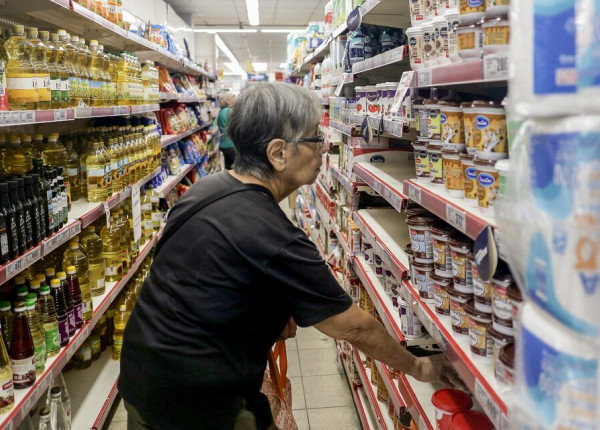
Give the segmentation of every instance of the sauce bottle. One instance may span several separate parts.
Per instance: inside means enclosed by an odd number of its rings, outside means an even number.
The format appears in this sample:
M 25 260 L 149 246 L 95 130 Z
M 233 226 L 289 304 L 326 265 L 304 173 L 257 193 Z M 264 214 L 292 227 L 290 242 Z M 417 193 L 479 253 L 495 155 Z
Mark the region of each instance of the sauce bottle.
M 12 332 L 14 319 L 14 313 L 13 313 L 10 301 L 2 301 L 0 304 L 0 326 L 3 340 L 7 350 L 10 348 L 12 336 Z
M 71 337 L 75 334 L 76 328 L 75 314 L 72 297 L 68 285 L 66 278 L 67 278 L 67 274 L 64 272 L 58 272 L 57 277 L 61 282 L 61 288 L 64 293 L 67 310 L 68 320 L 68 327 L 69 337 Z
M 83 325 L 84 321 L 83 312 L 83 307 L 80 288 L 75 266 L 67 266 L 67 277 L 66 281 L 68 286 L 68 289 L 72 299 L 73 303 L 74 314 L 75 322 L 75 327 L 79 328 Z
M 45 344 L 45 340 L 43 334 L 43 329 L 40 323 L 39 316 L 35 309 L 36 300 L 32 299 L 28 299 L 26 302 L 26 307 L 25 314 L 30 332 L 33 340 L 35 359 L 35 367 L 37 375 L 41 375 L 45 368 L 46 351 Z
M 25 314 L 26 306 L 22 306 L 15 309 L 15 315 L 9 356 L 10 356 L 13 375 L 14 389 L 20 389 L 27 388 L 33 385 L 36 379 L 35 353 L 33 341 L 29 328 Z
M 63 288 L 62 290 L 61 281 L 57 279 L 53 279 L 50 285 L 52 298 L 53 298 L 58 322 L 58 326 L 60 337 L 60 346 L 62 347 L 67 345 L 69 341 L 68 320 L 67 308 Z
M 18 227 L 16 214 L 10 203 L 9 194 L 9 188 L 7 183 L 0 183 L 0 212 L 5 220 L 6 226 L 6 233 L 8 244 L 8 250 L 7 254 L 4 253 L 4 249 L 2 249 L 3 263 L 11 259 L 16 258 L 19 254 L 19 248 Z M 3 260 L 7 256 L 8 260 Z

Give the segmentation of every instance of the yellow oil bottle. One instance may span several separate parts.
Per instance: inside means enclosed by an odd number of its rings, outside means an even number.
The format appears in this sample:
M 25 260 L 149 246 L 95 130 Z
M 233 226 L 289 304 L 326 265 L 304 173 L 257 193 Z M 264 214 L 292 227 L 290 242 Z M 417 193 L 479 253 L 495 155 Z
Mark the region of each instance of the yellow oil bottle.
M 7 57 L 6 73 L 7 87 L 8 91 L 10 110 L 33 110 L 38 108 L 38 94 L 36 89 L 37 81 L 37 76 L 32 61 L 33 45 L 26 39 L 24 26 L 16 24 L 13 28 L 13 35 L 8 39 L 4 45 Z
M 45 56 L 45 62 L 48 69 L 50 80 L 50 89 L 51 95 L 50 108 L 57 109 L 61 107 L 61 77 L 57 61 L 59 54 L 64 54 L 64 51 L 59 51 L 52 40 L 49 31 L 39 31 L 39 37 L 46 47 Z M 56 35 L 56 41 L 58 41 L 58 35 Z M 61 57 L 60 56 L 62 62 L 62 55 Z
M 82 297 L 83 317 L 85 321 L 88 321 L 91 317 L 93 313 L 93 307 L 89 277 L 89 263 L 86 255 L 80 249 L 78 241 L 72 240 L 69 244 L 68 248 L 64 253 L 62 262 L 63 270 L 67 270 L 68 266 L 75 266 Z
M 114 216 L 109 225 L 104 227 L 101 232 L 101 237 L 103 246 L 102 251 L 102 256 L 105 266 L 105 282 L 117 282 L 123 277 L 123 269 L 121 257 L 120 238 L 120 233 L 118 228 L 114 221 Z
M 117 69 L 117 88 L 118 94 L 117 99 L 118 105 L 131 105 L 131 98 L 129 88 L 130 81 L 129 76 L 129 63 L 127 60 L 127 54 L 121 52 L 119 59 Z
M 111 167 L 111 173 L 112 177 L 111 181 L 112 187 L 112 192 L 115 193 L 119 192 L 124 189 L 122 173 L 123 159 L 123 153 L 122 149 L 119 144 L 117 138 L 113 138 L 108 142 L 110 142 L 109 151 Z
M 112 98 L 110 93 L 112 80 L 109 72 L 110 62 L 110 57 L 104 51 L 104 47 L 101 43 L 98 48 L 98 49 L 102 56 L 102 61 L 100 67 L 101 74 L 103 77 L 102 91 L 103 105 L 108 107 L 113 105 Z
M 34 134 L 32 144 L 33 150 L 34 152 L 32 153 L 33 158 L 41 158 L 41 154 L 42 152 L 45 148 L 44 138 L 42 134 Z M 34 157 L 33 155 L 34 153 L 35 155 Z
M 98 139 L 91 146 L 89 155 L 87 155 L 86 160 L 87 192 L 88 202 L 102 202 L 108 200 L 108 189 L 110 170 L 110 165 L 103 150 L 103 146 L 102 141 Z
M 74 50 L 73 64 L 75 69 L 76 74 L 70 82 L 71 86 L 70 90 L 71 96 L 71 102 L 70 106 L 73 107 L 84 106 L 85 102 L 83 95 L 83 80 L 85 76 L 85 69 L 81 62 L 85 62 L 85 55 L 81 55 L 79 44 L 79 36 L 73 35 L 70 40 Z
M 49 109 L 51 105 L 50 71 L 46 62 L 46 46 L 38 37 L 38 29 L 34 27 L 27 27 L 27 33 L 28 41 L 33 45 L 32 62 L 36 72 L 36 89 L 38 97 L 38 102 L 37 109 Z
M 89 278 L 91 289 L 91 293 L 93 297 L 104 294 L 105 290 L 105 264 L 102 256 L 103 244 L 102 239 L 95 232 L 95 226 L 88 226 L 81 235 L 81 244 L 82 250 L 87 254 L 89 269 Z
M 90 105 L 95 107 L 104 106 L 105 100 L 103 94 L 104 77 L 101 71 L 103 66 L 103 55 L 99 52 L 97 40 L 90 40 L 90 48 L 91 60 L 89 64 L 90 77 L 89 81 L 90 95 Z
M 124 332 L 130 313 L 127 309 L 126 305 L 119 305 L 118 311 L 115 313 L 114 320 L 113 347 L 112 359 L 116 361 L 120 361 Z
M 63 168 L 63 173 L 66 167 L 67 161 L 67 153 L 66 149 L 59 140 L 59 136 L 56 132 L 51 134 L 49 134 L 47 138 L 48 142 L 41 154 L 45 164 L 54 167 L 59 167 Z
M 5 150 L 3 158 L 3 169 L 8 176 L 15 175 L 21 176 L 25 175 L 33 168 L 32 159 L 30 153 L 22 150 L 20 137 L 16 135 L 10 135 L 9 138 L 8 143 L 5 147 Z
M 78 69 L 76 65 L 76 52 L 75 48 L 71 42 L 69 33 L 62 29 L 58 31 L 59 44 L 57 44 L 58 50 L 64 50 L 62 62 L 57 62 L 58 64 L 61 75 L 61 108 L 66 108 L 72 106 L 71 96 L 73 91 L 72 86 L 73 82 L 78 78 Z
M 109 92 L 110 94 L 110 105 L 117 105 L 118 103 L 117 94 L 118 96 L 117 85 L 117 77 L 118 57 L 117 57 L 109 53 L 109 60 L 110 60 L 109 64 L 110 86 Z
M 67 175 L 69 180 L 70 196 L 70 202 L 77 201 L 81 196 L 80 167 L 79 157 L 79 153 L 75 150 L 72 139 L 69 139 L 65 144 L 67 152 L 67 162 L 66 167 Z
M 91 142 L 86 139 L 83 139 L 82 142 L 80 154 L 80 177 L 81 195 L 86 198 L 88 197 L 87 190 L 87 158 L 91 153 Z
M 21 149 L 25 151 L 29 152 L 31 158 L 40 158 L 38 157 L 42 154 L 38 154 L 34 145 L 32 141 L 32 138 L 30 134 L 23 133 L 20 137 L 21 139 Z
M 82 60 L 83 69 L 85 77 L 82 81 L 83 94 L 83 98 L 87 106 L 91 106 L 91 99 L 90 82 L 92 78 L 91 68 L 90 68 L 92 60 L 92 55 L 86 43 L 85 39 L 80 38 L 79 42 L 80 52 L 80 56 L 82 52 L 86 59 Z

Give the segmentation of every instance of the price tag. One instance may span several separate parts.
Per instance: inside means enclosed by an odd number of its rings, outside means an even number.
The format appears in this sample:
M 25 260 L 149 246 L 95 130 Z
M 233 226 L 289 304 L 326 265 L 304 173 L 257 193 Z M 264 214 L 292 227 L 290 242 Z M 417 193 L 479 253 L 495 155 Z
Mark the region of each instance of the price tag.
M 102 206 L 105 213 L 106 221 L 106 226 L 109 227 L 110 225 L 110 208 L 107 202 L 103 202 Z
M 25 260 L 24 263 L 25 267 L 27 267 L 32 264 L 36 261 L 41 257 L 41 246 L 37 246 L 39 247 L 34 248 L 30 253 L 25 256 Z
M 10 113 L 10 118 L 9 122 L 13 124 L 19 124 L 21 121 L 21 115 L 20 111 L 13 111 L 11 112 Z
M 5 430 L 13 430 L 13 422 L 12 420 L 8 422 L 5 427 Z
M 421 203 L 421 189 L 413 184 L 409 184 L 409 199 L 420 205 Z
M 6 275 L 7 279 L 9 279 L 24 269 L 24 257 L 22 257 L 8 264 L 6 268 Z
M 76 222 L 70 229 L 70 236 L 73 237 L 77 235 L 81 232 L 81 222 Z
M 42 247 L 43 245 L 43 255 L 47 255 L 53 251 L 59 245 L 58 240 L 58 236 L 56 235 L 47 240 L 48 241 L 43 242 Z
M 392 102 L 391 106 L 389 110 L 391 114 L 397 114 L 399 111 L 408 93 L 413 80 L 414 75 L 414 71 L 407 71 L 402 73 L 403 74 L 397 88 L 396 93 Z
M 500 419 L 500 430 L 509 430 L 510 426 L 509 425 L 508 417 L 503 414 L 501 414 Z
M 500 419 L 501 415 L 500 408 L 492 398 L 491 396 L 483 386 L 479 380 L 475 380 L 475 396 L 484 411 L 488 416 L 496 427 L 500 427 Z
M 383 249 L 382 247 L 382 252 L 381 257 L 384 264 L 385 265 L 390 269 L 393 264 L 392 259 L 388 252 Z
M 131 193 L 132 203 L 133 230 L 134 234 L 134 240 L 137 241 L 141 238 L 141 212 L 140 193 L 140 189 L 138 186 L 134 186 Z
M 5 112 L 0 112 L 0 123 L 4 125 L 9 124 L 11 120 L 11 112 L 7 111 L 3 111 Z
M 508 79 L 509 69 L 509 60 L 508 53 L 500 53 L 496 54 L 485 56 L 484 61 L 484 79 L 488 80 L 503 79 Z
M 35 122 L 35 111 L 21 111 L 21 123 L 26 124 L 30 124 Z
M 63 109 L 55 109 L 54 112 L 54 121 L 63 121 L 68 119 L 67 116 L 67 111 Z
M 430 69 L 424 69 L 426 70 L 419 71 L 417 74 L 417 79 L 418 85 L 419 87 L 430 86 L 432 85 L 432 70 Z
M 464 211 L 460 210 L 455 207 L 451 205 L 447 204 L 446 207 L 446 221 L 459 230 L 464 233 L 466 232 L 466 215 Z

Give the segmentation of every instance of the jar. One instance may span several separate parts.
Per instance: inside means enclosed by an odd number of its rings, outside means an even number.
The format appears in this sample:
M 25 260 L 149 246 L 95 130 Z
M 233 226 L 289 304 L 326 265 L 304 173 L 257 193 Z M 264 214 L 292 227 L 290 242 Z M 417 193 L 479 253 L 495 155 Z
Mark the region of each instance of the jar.
M 433 245 L 433 260 L 435 275 L 448 278 L 453 278 L 451 249 L 449 243 L 450 236 L 457 231 L 443 222 L 436 222 L 430 229 Z
M 450 237 L 449 243 L 452 256 L 452 265 L 454 284 L 454 288 L 460 292 L 473 294 L 473 285 L 471 263 L 469 255 L 472 251 L 473 245 L 473 241 L 461 233 L 456 233 Z
M 488 330 L 488 336 L 492 339 L 493 345 L 493 353 L 494 371 L 496 379 L 500 381 L 505 377 L 504 374 L 503 367 L 499 360 L 500 350 L 506 345 L 514 341 L 514 337 L 497 331 L 493 327 Z
M 421 26 L 423 37 L 423 48 L 424 64 L 425 68 L 429 68 L 434 67 L 437 63 L 437 59 L 435 43 L 435 37 L 434 33 L 435 29 L 433 23 L 427 22 Z
M 380 255 L 376 254 L 374 254 L 374 259 L 375 273 L 376 277 L 382 278 L 383 276 L 383 261 Z
M 515 381 L 515 370 L 514 366 L 515 354 L 515 346 L 514 342 L 506 345 L 500 350 L 499 357 L 499 362 L 502 364 L 506 383 L 509 386 L 513 386 Z
M 468 318 L 464 306 L 467 302 L 473 298 L 473 294 L 463 293 L 451 287 L 447 287 L 447 291 L 450 298 L 450 313 L 453 335 L 456 337 L 467 337 L 469 333 L 469 329 Z
M 506 320 L 511 319 L 513 314 L 512 302 L 508 294 L 508 289 L 513 283 L 513 277 L 506 271 L 501 269 L 496 271 L 492 279 L 493 284 L 492 303 L 493 312 L 498 318 Z
M 418 318 L 413 312 L 408 305 L 403 299 L 399 297 L 398 302 L 400 310 L 400 317 L 402 328 L 402 332 L 405 338 L 410 339 L 415 339 L 419 338 L 424 337 L 426 333 L 425 329 L 422 324 Z
M 486 0 L 486 15 L 489 16 L 508 15 L 510 11 L 510 0 Z
M 474 163 L 474 156 L 462 153 L 460 157 L 463 176 L 464 197 L 468 206 L 477 207 L 478 203 L 477 172 Z
M 362 115 L 366 114 L 367 105 L 366 92 L 366 87 L 361 86 L 357 86 L 356 85 L 355 90 L 356 110 L 357 114 Z
M 380 375 L 377 386 L 377 398 L 380 402 L 384 403 L 388 403 L 389 399 L 387 388 L 384 381 L 384 376 Z M 391 412 L 393 413 L 393 402 L 392 404 L 392 408 Z M 388 408 L 388 412 L 389 414 L 389 410 Z
M 366 96 L 367 102 L 367 106 L 366 104 L 367 109 L 366 113 L 369 115 L 374 116 L 378 114 L 379 112 L 378 95 L 376 87 L 377 86 L 371 85 L 365 87 Z
M 441 134 L 441 139 L 444 145 L 444 148 L 449 148 L 459 150 L 464 150 L 465 146 L 465 139 L 463 123 L 463 115 L 461 107 L 458 103 L 449 101 L 439 101 L 440 112 Z
M 425 180 L 430 181 L 429 160 L 429 156 L 426 147 L 425 143 L 418 141 L 412 143 L 414 150 L 415 165 L 417 180 Z
M 473 279 L 473 284 L 475 307 L 484 312 L 492 312 L 492 296 L 493 284 L 491 280 L 487 281 L 482 280 L 479 274 L 474 255 L 472 252 L 469 257 L 471 262 L 471 267 Z
M 451 388 L 445 388 L 436 391 L 432 396 L 431 401 L 435 409 L 436 429 L 447 429 L 452 415 L 456 412 L 470 410 L 474 404 L 471 397 L 469 394 L 457 389 Z
M 449 195 L 456 198 L 464 198 L 464 187 L 462 166 L 460 158 L 461 152 L 457 150 L 447 149 L 442 150 L 443 168 L 445 179 L 445 186 Z
M 486 8 L 485 0 L 459 0 L 459 17 L 461 23 L 471 23 L 476 22 L 480 20 L 485 16 Z
M 508 150 L 506 124 L 506 117 L 504 109 L 500 103 L 484 101 L 476 101 L 472 103 L 476 113 L 475 120 L 475 126 L 480 131 L 479 136 L 479 141 L 476 141 L 476 155 L 489 160 L 496 160 L 508 158 Z
M 492 17 L 484 19 L 481 25 L 484 35 L 484 43 L 483 50 L 485 55 L 495 53 L 508 51 L 509 47 L 510 31 L 510 22 L 507 15 L 504 16 Z
M 430 230 L 436 219 L 435 217 L 419 216 L 412 216 L 407 218 L 406 222 L 409 228 L 409 232 L 415 261 L 419 263 L 433 263 L 433 243 Z
M 410 16 L 412 26 L 417 26 L 425 21 L 425 0 L 409 0 Z
M 479 60 L 483 52 L 483 31 L 480 25 L 476 23 L 469 24 L 459 24 L 456 29 L 458 44 L 458 53 L 464 61 L 472 61 Z
M 489 216 L 493 216 L 494 213 L 493 206 L 497 196 L 499 185 L 498 176 L 498 172 L 495 167 L 495 160 L 486 160 L 475 156 L 474 161 L 477 171 L 477 180 L 478 206 L 483 214 Z
M 434 27 L 434 32 L 436 52 L 436 62 L 437 66 L 451 63 L 448 53 L 448 22 L 443 16 L 438 16 L 433 19 L 432 23 Z
M 477 115 L 476 110 L 473 106 L 473 102 L 464 102 L 460 104 L 463 117 L 463 127 L 465 139 L 466 149 L 467 153 L 475 155 L 480 139 L 480 132 L 476 125 L 475 119 Z
M 493 314 L 492 325 L 495 330 L 501 333 L 508 335 L 514 335 L 512 316 L 510 319 L 502 319 Z
M 458 51 L 458 41 L 456 32 L 456 28 L 459 24 L 459 14 L 457 10 L 453 10 L 446 13 L 445 18 L 447 20 L 448 28 L 448 56 L 452 63 L 459 63 L 463 61 Z
M 441 116 L 439 102 L 438 100 L 432 100 L 428 99 L 424 101 L 423 107 L 427 111 L 427 115 L 426 119 L 427 125 L 427 138 L 431 140 L 438 141 L 441 139 Z M 420 118 L 423 120 L 423 117 Z
M 430 181 L 433 185 L 442 186 L 444 185 L 444 172 L 443 168 L 442 147 L 441 142 L 437 141 L 431 141 L 425 146 L 429 156 Z
M 498 172 L 498 176 L 499 186 L 498 191 L 497 200 L 500 201 L 506 196 L 507 188 L 507 182 L 510 170 L 510 163 L 509 159 L 501 159 L 496 162 L 495 167 Z
M 469 334 L 471 355 L 474 361 L 483 364 L 493 364 L 493 342 L 490 336 L 488 336 L 488 330 L 491 326 L 492 318 L 491 312 L 484 312 L 477 310 L 474 306 L 474 301 L 470 300 L 464 307 L 469 319 Z
M 507 290 L 508 297 L 511 299 L 513 325 L 516 330 L 518 328 L 519 318 L 520 312 L 523 305 L 523 298 L 519 289 L 515 284 L 511 284 Z
M 410 66 L 412 70 L 418 70 L 423 69 L 425 65 L 424 60 L 424 43 L 423 30 L 420 26 L 418 27 L 412 27 L 406 30 L 406 34 L 408 41 L 409 50 Z
M 466 411 L 461 411 L 457 412 L 451 416 L 448 430 L 494 430 L 494 426 L 490 419 L 482 412 L 471 410 Z
M 377 96 L 378 98 L 379 110 L 378 114 L 381 115 L 385 114 L 386 111 L 387 113 L 388 105 L 389 101 L 388 100 L 387 88 L 385 83 L 379 83 L 381 84 L 376 84 Z
M 415 203 L 409 202 L 405 210 L 405 213 L 407 217 L 418 215 L 422 215 L 424 214 L 429 216 L 433 216 L 428 210 L 419 205 Z
M 359 294 L 359 307 L 366 310 L 367 295 L 366 288 L 365 290 L 364 286 L 360 285 Z
M 392 114 L 390 111 L 393 102 L 396 95 L 399 82 L 388 82 L 384 84 L 387 93 L 388 101 L 387 107 L 384 113 L 388 117 L 396 117 L 397 113 Z M 414 117 L 408 119 L 414 122 Z M 412 99 L 411 97 L 407 97 L 408 99 Z M 406 116 L 403 117 L 406 118 Z
M 433 271 L 433 263 L 419 263 L 415 262 L 413 265 L 413 269 L 414 277 L 413 282 L 414 288 L 418 290 L 421 298 L 423 302 L 428 303 L 434 303 L 434 294 L 433 285 L 430 276 Z
M 429 139 L 429 113 L 425 106 L 425 100 L 418 100 L 413 104 L 416 112 L 417 124 L 416 123 L 417 131 L 419 134 L 419 139 Z
M 431 274 L 430 277 L 434 290 L 434 305 L 435 311 L 439 316 L 444 317 L 450 317 L 450 297 L 448 293 L 447 289 L 452 286 L 452 279 L 438 276 L 435 274 Z

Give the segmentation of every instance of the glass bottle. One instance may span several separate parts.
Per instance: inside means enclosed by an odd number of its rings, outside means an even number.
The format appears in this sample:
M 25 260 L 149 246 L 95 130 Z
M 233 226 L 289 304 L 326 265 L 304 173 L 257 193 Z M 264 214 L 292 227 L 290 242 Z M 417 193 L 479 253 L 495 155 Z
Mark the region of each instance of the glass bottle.
M 33 243 L 36 244 L 40 243 L 44 237 L 44 229 L 42 209 L 38 200 L 34 195 L 33 180 L 31 176 L 24 176 L 24 190 L 26 201 L 28 202 L 30 209 L 30 214 L 32 226 Z
M 40 323 L 39 317 L 35 309 L 35 300 L 29 298 L 26 302 L 26 308 L 25 313 L 31 335 L 33 340 L 35 359 L 35 365 L 36 373 L 38 376 L 42 374 L 45 368 L 46 351 L 45 346 L 45 341 L 43 333 L 43 329 Z
M 90 367 L 92 360 L 92 350 L 90 337 L 87 337 L 79 348 L 75 353 L 73 358 L 74 360 L 74 367 L 77 369 L 85 369 Z
M 61 283 L 61 287 L 64 293 L 65 301 L 67 309 L 68 321 L 68 327 L 69 337 L 71 337 L 75 334 L 76 330 L 75 312 L 73 304 L 73 301 L 67 281 L 67 276 L 66 272 L 58 272 L 57 277 Z M 73 267 L 72 265 L 68 267 Z
M 105 351 L 107 347 L 109 342 L 108 339 L 108 328 L 107 317 L 106 313 L 101 316 L 101 317 L 97 325 L 99 332 L 101 343 L 101 352 Z
M 113 352 L 112 356 L 113 360 L 120 361 L 124 332 L 130 313 L 127 309 L 126 305 L 122 304 L 119 307 L 119 308 L 114 317 L 114 323 L 113 346 Z
M 38 430 L 53 430 L 53 428 L 51 422 L 51 412 L 49 408 L 45 407 L 40 410 L 39 415 L 39 419 Z
M 79 328 L 83 325 L 84 321 L 83 314 L 83 307 L 81 295 L 81 291 L 79 285 L 79 281 L 76 274 L 76 270 L 75 266 L 67 266 L 67 286 L 73 302 L 74 315 L 75 319 L 75 327 Z
M 18 183 L 15 181 L 8 181 L 9 193 L 10 204 L 16 215 L 19 250 L 19 255 L 29 248 L 27 244 L 26 238 L 27 238 L 25 221 L 24 212 L 22 205 L 19 200 L 18 195 Z
M 40 288 L 40 297 L 39 301 L 41 312 L 41 321 L 45 333 L 46 343 L 46 352 L 48 357 L 56 355 L 60 349 L 60 336 L 57 317 L 53 298 L 50 294 L 50 286 L 45 285 Z
M 2 301 L 0 304 L 0 328 L 2 333 L 2 337 L 7 350 L 9 349 L 11 344 L 14 316 L 11 305 L 10 301 Z
M 42 199 L 43 203 L 45 231 L 45 237 L 48 237 L 51 233 L 50 229 L 52 212 L 51 207 L 52 192 L 46 179 L 45 172 L 43 165 L 43 159 L 39 158 L 33 160 L 34 171 L 35 173 L 31 175 L 34 179 L 34 188 L 37 181 L 39 191 L 39 195 Z M 34 174 L 38 176 L 36 182 Z
M 84 321 L 88 321 L 91 317 L 93 312 L 93 307 L 89 277 L 89 263 L 86 256 L 79 247 L 78 241 L 71 241 L 69 247 L 63 258 L 63 269 L 67 271 L 69 266 L 75 266 L 80 289 L 83 309 L 83 315 Z
M 51 418 L 51 423 L 53 430 L 70 430 L 70 428 L 64 407 L 62 401 L 62 391 L 60 387 L 54 386 L 51 390 L 51 400 L 50 404 Z
M 68 427 L 71 428 L 71 422 L 72 414 L 70 397 L 68 391 L 65 380 L 63 374 L 64 371 L 58 374 L 50 388 L 48 389 L 47 398 L 47 404 L 49 404 L 51 400 L 52 396 L 52 388 L 56 387 L 60 388 L 61 392 L 61 400 L 65 413 L 67 421 Z
M 14 405 L 14 386 L 11 362 L 6 348 L 4 342 L 0 342 L 0 414 L 4 414 L 13 409 Z
M 64 291 L 61 286 L 61 282 L 57 279 L 53 279 L 50 285 L 52 298 L 53 298 L 57 316 L 60 339 L 60 346 L 62 347 L 67 345 L 69 341 L 68 317 L 65 299 L 64 295 Z
M 5 42 L 4 47 L 7 57 L 6 76 L 10 110 L 33 110 L 37 109 L 38 103 L 38 95 L 35 86 L 37 82 L 36 72 L 32 62 L 33 45 L 25 38 L 25 29 L 23 25 L 13 25 L 13 35 Z
M 38 237 L 36 242 L 35 240 L 33 226 L 35 220 L 32 216 L 32 204 L 26 197 L 25 193 L 24 178 L 16 178 L 17 186 L 17 190 L 19 201 L 23 208 L 23 212 L 25 221 L 26 235 L 26 239 L 27 247 L 29 248 L 34 245 L 36 245 L 42 240 Z
M 89 278 L 92 296 L 96 297 L 105 293 L 105 263 L 102 256 L 103 243 L 101 238 L 95 233 L 95 227 L 91 225 L 85 229 L 81 239 L 81 249 L 85 252 L 88 259 L 89 271 Z
M 27 388 L 33 385 L 36 379 L 35 354 L 34 345 L 25 314 L 26 306 L 22 306 L 15 309 L 15 316 L 13 326 L 13 330 L 9 355 L 10 356 L 13 375 L 14 389 L 20 389 Z
M 8 195 L 8 185 L 4 183 L 0 183 L 0 264 L 3 264 L 7 262 L 18 254 L 18 237 L 14 237 L 17 233 L 16 228 L 16 220 L 14 212 L 12 212 Z M 15 248 L 15 238 L 17 243 Z
M 101 355 L 101 341 L 100 332 L 97 326 L 92 331 L 90 335 L 90 339 L 92 352 L 92 361 L 95 361 L 99 359 Z

